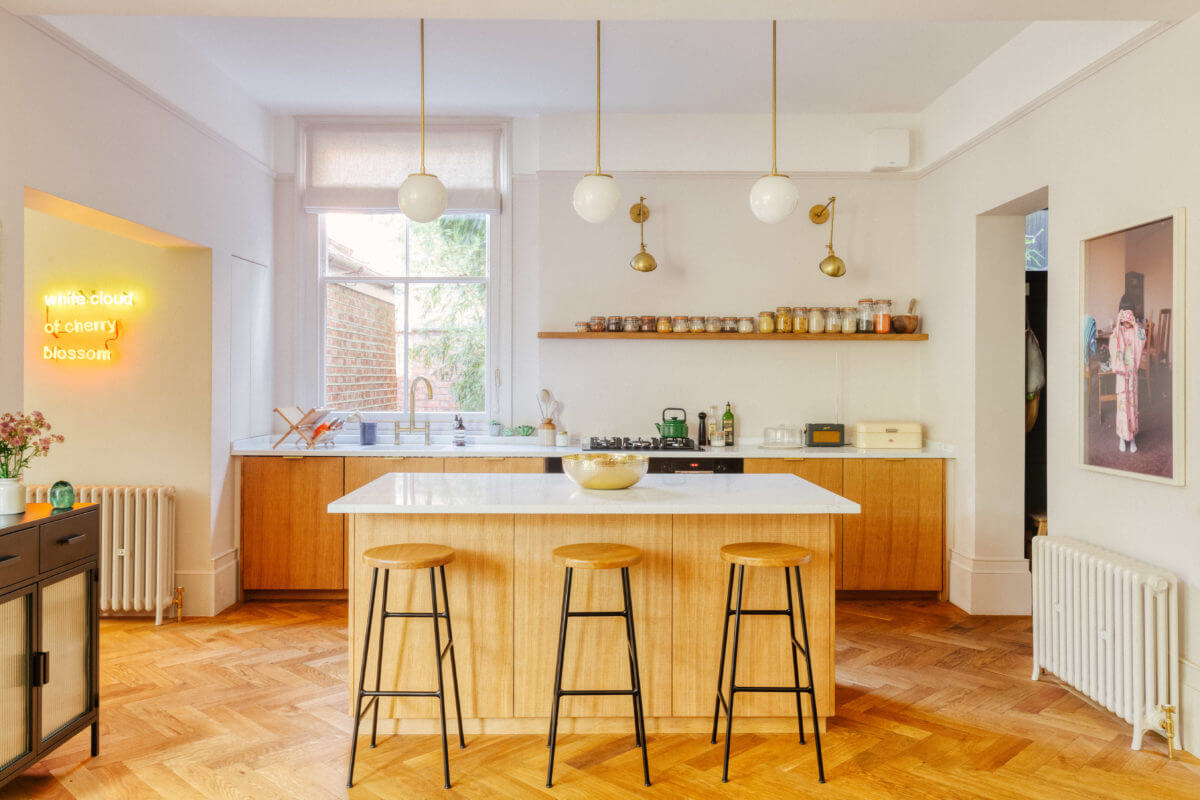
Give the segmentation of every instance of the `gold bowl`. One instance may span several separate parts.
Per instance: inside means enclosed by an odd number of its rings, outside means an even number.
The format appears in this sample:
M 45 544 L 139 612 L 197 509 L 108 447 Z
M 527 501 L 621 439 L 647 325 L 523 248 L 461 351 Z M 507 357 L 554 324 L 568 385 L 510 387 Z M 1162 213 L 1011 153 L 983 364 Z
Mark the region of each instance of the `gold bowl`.
M 564 472 L 577 484 L 585 489 L 608 490 L 626 489 L 638 483 L 647 472 L 649 463 L 647 456 L 638 454 L 584 453 L 563 456 L 562 460 Z

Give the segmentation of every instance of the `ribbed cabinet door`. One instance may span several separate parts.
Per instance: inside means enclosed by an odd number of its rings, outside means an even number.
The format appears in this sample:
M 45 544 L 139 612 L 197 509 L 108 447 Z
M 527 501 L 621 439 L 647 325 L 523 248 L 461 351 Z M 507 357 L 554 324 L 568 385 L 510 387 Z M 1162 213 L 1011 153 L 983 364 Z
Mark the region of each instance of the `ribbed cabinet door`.
M 33 591 L 28 591 L 12 595 L 0 601 L 0 722 L 0 772 L 32 751 L 32 692 L 30 667 L 33 647 Z
M 91 588 L 92 574 L 89 569 L 41 584 L 40 596 L 41 649 L 48 654 L 48 680 L 41 689 L 41 741 L 49 740 L 57 731 L 90 711 L 92 693 L 90 644 L 92 640 L 91 619 Z

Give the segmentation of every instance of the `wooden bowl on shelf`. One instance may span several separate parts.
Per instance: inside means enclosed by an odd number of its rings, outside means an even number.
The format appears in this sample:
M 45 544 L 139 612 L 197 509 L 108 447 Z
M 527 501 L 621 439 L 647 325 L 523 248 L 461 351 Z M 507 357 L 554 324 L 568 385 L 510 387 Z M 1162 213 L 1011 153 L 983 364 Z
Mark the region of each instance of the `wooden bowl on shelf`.
M 919 326 L 920 316 L 913 314 L 905 314 L 891 316 L 891 327 L 893 333 L 902 334 L 907 334 L 916 333 Z

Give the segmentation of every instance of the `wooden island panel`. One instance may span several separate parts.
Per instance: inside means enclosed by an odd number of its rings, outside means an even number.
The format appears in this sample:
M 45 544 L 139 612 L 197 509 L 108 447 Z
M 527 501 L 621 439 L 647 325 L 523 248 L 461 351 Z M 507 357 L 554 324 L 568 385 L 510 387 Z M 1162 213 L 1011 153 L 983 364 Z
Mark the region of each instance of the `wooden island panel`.
M 674 717 L 711 717 L 714 708 L 729 565 L 720 558 L 719 547 L 730 542 L 761 541 L 793 544 L 813 551 L 811 563 L 801 567 L 820 716 L 832 716 L 834 707 L 834 591 L 831 578 L 832 533 L 829 515 L 768 515 L 740 516 L 691 515 L 674 517 L 673 676 Z M 738 685 L 793 685 L 793 674 L 787 618 L 781 616 L 743 616 L 737 679 Z M 787 605 L 783 568 L 746 568 L 743 602 L 744 609 L 785 609 Z M 794 723 L 796 708 L 794 695 L 744 693 L 737 696 L 734 716 L 791 717 Z M 723 684 L 727 686 L 734 624 L 731 618 L 729 647 Z M 799 661 L 801 686 L 807 684 L 803 660 Z M 731 606 L 737 601 L 736 573 Z M 797 639 L 802 635 L 797 618 Z
M 355 490 L 386 474 L 395 472 L 404 473 L 430 472 L 439 473 L 444 471 L 444 459 L 433 457 L 393 457 L 364 456 L 345 458 L 345 471 L 344 480 L 345 494 Z
M 839 495 L 843 494 L 843 460 L 817 457 L 789 457 L 787 458 L 747 458 L 744 463 L 744 473 L 749 474 L 792 474 Z M 833 560 L 834 581 L 836 590 L 842 588 L 842 568 L 843 524 L 841 515 L 834 515 L 833 520 L 834 543 Z
M 629 569 L 646 717 L 671 716 L 671 645 L 672 517 L 664 515 L 519 515 L 515 517 L 515 651 L 522 655 L 515 667 L 515 708 L 517 717 L 546 717 L 550 713 L 561 612 L 565 568 L 554 563 L 552 552 L 556 547 L 583 542 L 623 543 L 643 550 L 643 560 Z M 563 675 L 563 689 L 629 689 L 630 681 L 624 622 L 621 618 L 573 618 L 569 623 Z M 620 570 L 574 570 L 571 610 L 575 611 L 621 610 L 623 606 Z M 629 697 L 564 697 L 560 714 L 566 717 L 632 717 Z

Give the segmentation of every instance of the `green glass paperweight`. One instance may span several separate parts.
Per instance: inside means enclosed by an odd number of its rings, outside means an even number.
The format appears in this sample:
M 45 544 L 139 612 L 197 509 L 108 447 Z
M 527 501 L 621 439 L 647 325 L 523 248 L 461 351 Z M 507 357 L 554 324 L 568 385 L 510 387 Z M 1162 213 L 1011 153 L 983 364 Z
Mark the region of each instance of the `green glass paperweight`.
M 50 490 L 49 497 L 53 509 L 57 511 L 62 510 L 68 510 L 72 508 L 76 500 L 76 494 L 72 485 L 66 481 L 60 480 L 53 484 Z

